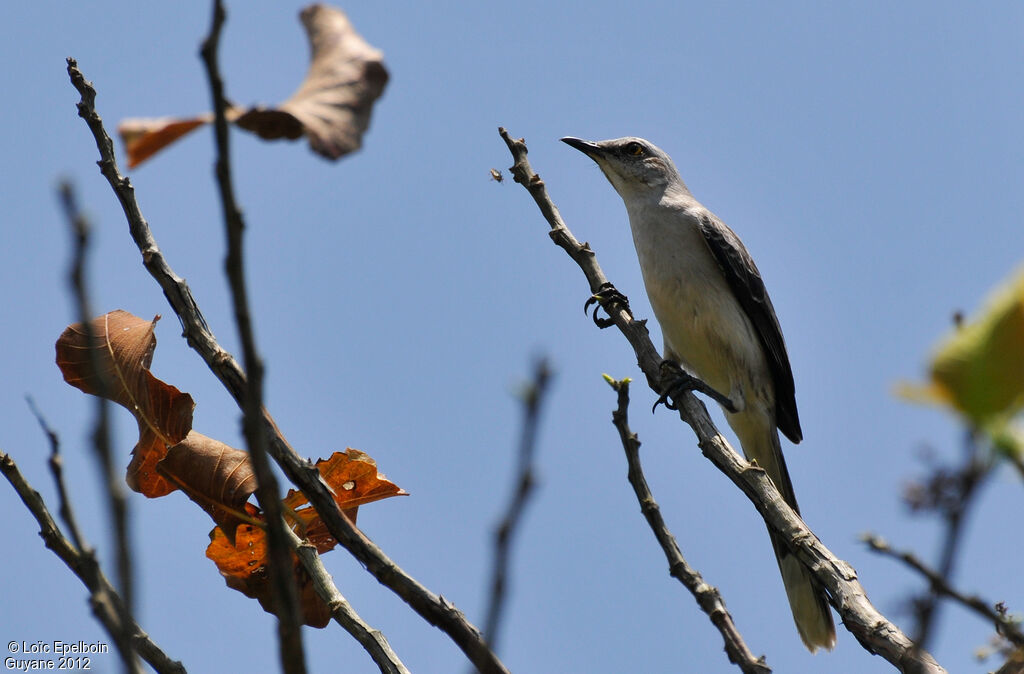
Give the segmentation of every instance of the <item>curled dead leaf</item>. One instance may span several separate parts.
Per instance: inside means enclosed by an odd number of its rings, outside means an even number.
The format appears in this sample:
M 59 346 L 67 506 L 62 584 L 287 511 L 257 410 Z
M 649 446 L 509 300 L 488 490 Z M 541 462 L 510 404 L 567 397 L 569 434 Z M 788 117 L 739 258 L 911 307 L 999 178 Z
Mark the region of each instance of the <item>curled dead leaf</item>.
M 311 149 L 322 156 L 335 160 L 360 148 L 362 136 L 368 128 L 374 102 L 382 95 L 389 77 L 381 52 L 370 45 L 357 33 L 345 14 L 339 9 L 318 3 L 305 8 L 299 13 L 311 48 L 311 63 L 305 79 L 291 98 L 276 106 L 254 106 L 248 109 L 232 106 L 227 112 L 228 121 L 267 140 L 282 139 L 295 140 L 304 135 L 308 137 Z M 134 168 L 167 145 L 214 119 L 211 113 L 188 118 L 126 119 L 117 127 L 128 157 L 129 168 Z
M 120 309 L 91 320 L 88 332 L 83 324 L 73 324 L 64 331 L 56 343 L 56 361 L 66 382 L 84 392 L 109 399 L 125 407 L 137 418 L 141 437 L 134 450 L 132 465 L 137 473 L 144 466 L 153 466 L 163 458 L 167 447 L 180 443 L 191 430 L 194 403 L 191 396 L 153 376 L 149 370 L 156 347 L 154 329 L 159 316 L 148 322 Z M 167 492 L 167 485 L 150 484 L 148 495 L 157 496 Z M 134 484 L 130 467 L 128 482 L 133 489 L 139 490 L 138 482 Z
M 368 128 L 373 104 L 382 94 L 389 77 L 380 51 L 372 47 L 360 36 L 342 11 L 326 5 L 312 5 L 301 11 L 300 16 L 311 45 L 311 64 L 305 80 L 294 94 L 275 109 L 252 108 L 235 121 L 238 126 L 256 133 L 265 139 L 285 138 L 294 139 L 305 133 L 313 150 L 324 157 L 336 159 L 360 148 L 362 136 Z
M 246 503 L 256 488 L 257 482 L 248 452 L 231 447 L 222 442 L 193 431 L 184 441 L 167 450 L 166 457 L 155 466 L 159 477 L 181 489 L 194 502 L 209 514 L 230 540 L 234 539 L 236 527 L 245 520 L 253 518 L 247 513 Z

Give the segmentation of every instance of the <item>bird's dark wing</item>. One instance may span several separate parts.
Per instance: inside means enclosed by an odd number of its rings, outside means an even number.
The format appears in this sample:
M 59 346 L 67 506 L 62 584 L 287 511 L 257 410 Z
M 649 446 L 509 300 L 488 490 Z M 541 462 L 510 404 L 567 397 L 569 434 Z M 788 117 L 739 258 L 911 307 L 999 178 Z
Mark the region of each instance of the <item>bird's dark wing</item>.
M 700 229 L 706 242 L 734 295 L 744 310 L 761 342 L 770 370 L 775 388 L 776 422 L 783 434 L 795 443 L 799 443 L 802 437 L 795 398 L 795 390 L 792 372 L 780 326 L 774 309 L 756 265 L 738 237 L 729 227 L 709 214 L 703 214 L 698 219 Z

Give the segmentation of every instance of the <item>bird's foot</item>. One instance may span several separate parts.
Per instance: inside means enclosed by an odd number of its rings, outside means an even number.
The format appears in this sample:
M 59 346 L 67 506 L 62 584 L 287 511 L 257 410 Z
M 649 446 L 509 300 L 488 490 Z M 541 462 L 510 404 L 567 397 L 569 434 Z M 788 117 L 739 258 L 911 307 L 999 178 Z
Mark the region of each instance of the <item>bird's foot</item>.
M 605 282 L 599 287 L 598 291 L 589 297 L 585 303 L 584 308 L 585 314 L 593 304 L 594 306 L 592 317 L 595 323 L 601 330 L 614 324 L 614 319 L 598 317 L 598 309 L 604 309 L 607 314 L 614 308 L 618 307 L 626 311 L 632 317 L 629 305 L 628 298 L 619 291 L 609 282 Z
M 678 405 L 673 401 L 686 392 L 693 391 L 702 393 L 710 397 L 731 413 L 735 413 L 737 409 L 733 402 L 726 396 L 720 393 L 701 380 L 687 373 L 676 363 L 670 360 L 662 360 L 660 367 L 662 393 L 652 408 L 652 414 L 659 404 L 664 404 L 669 410 L 678 410 Z

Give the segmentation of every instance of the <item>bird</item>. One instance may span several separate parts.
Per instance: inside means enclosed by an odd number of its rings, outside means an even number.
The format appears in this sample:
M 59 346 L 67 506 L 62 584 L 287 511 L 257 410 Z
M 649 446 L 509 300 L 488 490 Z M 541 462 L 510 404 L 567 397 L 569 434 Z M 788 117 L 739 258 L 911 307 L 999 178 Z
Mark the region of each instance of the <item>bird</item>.
M 560 140 L 594 160 L 624 202 L 647 294 L 663 335 L 665 364 L 676 364 L 721 395 L 715 395 L 746 456 L 764 469 L 791 508 L 799 514 L 796 497 L 782 452 L 779 431 L 795 444 L 802 440 L 792 370 L 776 313 L 755 263 L 738 236 L 691 194 L 669 155 L 646 139 L 631 136 L 597 142 L 567 136 Z M 832 615 L 823 589 L 770 526 L 769 533 L 798 632 L 807 650 L 833 649 L 837 637 Z

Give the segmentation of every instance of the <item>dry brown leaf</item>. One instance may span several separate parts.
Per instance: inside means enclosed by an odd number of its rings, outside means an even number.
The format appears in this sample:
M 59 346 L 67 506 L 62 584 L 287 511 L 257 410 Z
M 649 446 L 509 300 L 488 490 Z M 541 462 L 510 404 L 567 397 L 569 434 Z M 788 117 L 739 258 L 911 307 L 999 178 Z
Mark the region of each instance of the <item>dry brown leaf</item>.
M 205 510 L 230 539 L 234 538 L 236 527 L 243 521 L 238 515 L 245 513 L 246 503 L 258 485 L 248 452 L 231 447 L 222 442 L 193 431 L 184 441 L 167 450 L 166 457 L 155 466 L 159 476 L 183 490 L 187 496 Z
M 311 64 L 306 77 L 296 92 L 286 101 L 275 107 L 254 106 L 248 110 L 233 106 L 227 112 L 228 121 L 267 140 L 282 139 L 294 140 L 306 134 L 313 151 L 327 158 L 335 160 L 360 148 L 362 135 L 367 131 L 374 102 L 380 97 L 389 78 L 381 52 L 370 45 L 357 33 L 345 14 L 339 9 L 325 5 L 311 5 L 299 13 L 311 47 Z M 135 167 L 164 147 L 198 127 L 213 120 L 212 113 L 188 118 L 126 119 L 118 127 L 128 158 L 129 168 Z
M 166 448 L 182 441 L 191 429 L 194 403 L 190 395 L 156 378 L 149 370 L 156 345 L 154 328 L 159 316 L 148 322 L 123 310 L 117 310 L 91 320 L 91 342 L 81 323 L 69 326 L 56 342 L 56 361 L 66 382 L 87 393 L 105 397 L 125 407 L 137 418 L 140 431 L 140 440 L 135 449 L 132 465 L 137 473 L 144 466 L 152 466 L 163 457 Z M 155 496 L 165 487 L 153 486 L 151 490 Z
M 120 309 L 90 321 L 92 336 L 91 343 L 82 324 L 75 324 L 67 328 L 56 343 L 56 361 L 66 381 L 84 392 L 105 397 L 125 407 L 135 416 L 139 426 L 140 438 L 135 448 L 126 479 L 130 487 L 150 497 L 162 496 L 176 488 L 164 481 L 145 479 L 165 455 L 167 447 L 176 444 L 186 437 L 191 428 L 194 403 L 191 396 L 154 377 L 149 370 L 156 345 L 154 328 L 159 316 L 148 322 Z
M 337 159 L 361 147 L 361 139 L 368 127 L 373 104 L 382 94 L 389 77 L 380 51 L 372 47 L 357 33 L 345 14 L 341 10 L 325 5 L 312 5 L 299 13 L 311 46 L 311 64 L 305 80 L 296 92 L 276 109 L 253 108 L 235 121 L 238 126 L 254 132 L 266 139 L 285 138 L 294 139 L 304 131 L 314 152 L 331 159 Z

